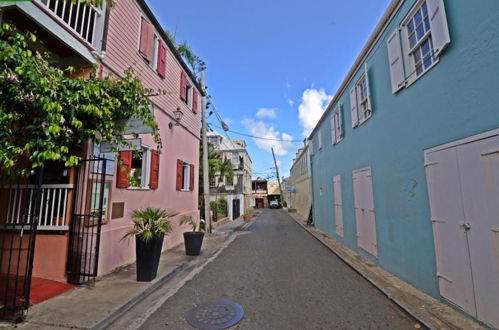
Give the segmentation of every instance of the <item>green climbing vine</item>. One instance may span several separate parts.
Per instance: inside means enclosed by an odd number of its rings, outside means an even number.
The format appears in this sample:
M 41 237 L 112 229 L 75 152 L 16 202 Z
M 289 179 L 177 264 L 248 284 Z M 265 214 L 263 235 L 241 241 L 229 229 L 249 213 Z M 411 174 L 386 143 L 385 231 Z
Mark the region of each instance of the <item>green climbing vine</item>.
M 127 144 L 123 135 L 125 128 L 125 122 L 131 118 L 137 118 L 152 128 L 152 136 L 160 151 L 161 143 L 159 128 L 151 111 L 149 97 L 165 92 L 144 88 L 140 80 L 131 69 L 127 70 L 123 77 L 115 79 L 108 77 L 98 78 L 94 67 L 89 79 L 68 77 L 76 71 L 71 67 L 61 69 L 51 64 L 49 56 L 31 50 L 29 45 L 36 42 L 36 37 L 30 33 L 21 33 L 11 25 L 4 24 L 0 30 L 0 168 L 9 170 L 15 167 L 16 161 L 22 155 L 28 155 L 33 168 L 42 166 L 47 161 L 63 161 L 68 168 L 79 163 L 80 157 L 75 150 L 90 139 L 98 142 L 105 140 L 115 145 Z

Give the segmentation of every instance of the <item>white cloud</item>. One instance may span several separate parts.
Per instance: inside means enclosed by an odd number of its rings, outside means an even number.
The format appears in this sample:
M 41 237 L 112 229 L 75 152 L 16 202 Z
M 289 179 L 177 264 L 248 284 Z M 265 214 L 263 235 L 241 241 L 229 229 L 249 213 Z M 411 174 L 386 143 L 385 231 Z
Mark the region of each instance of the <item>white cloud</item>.
M 269 151 L 273 148 L 276 155 L 281 156 L 287 155 L 291 150 L 294 150 L 294 147 L 291 141 L 293 139 L 292 136 L 286 133 L 277 131 L 273 125 L 268 125 L 262 121 L 258 121 L 253 119 L 244 119 L 241 124 L 249 131 L 251 135 L 268 139 L 272 140 L 258 139 L 253 139 L 257 146 L 261 149 Z M 276 140 L 284 140 L 286 141 L 275 141 Z
M 257 110 L 256 117 L 262 119 L 266 118 L 271 119 L 276 119 L 277 117 L 276 109 L 272 108 L 261 108 Z
M 303 129 L 303 134 L 306 138 L 311 132 L 317 123 L 324 112 L 328 104 L 332 100 L 332 95 L 327 95 L 324 89 L 317 89 L 311 88 L 304 91 L 302 97 L 302 101 L 298 108 L 300 124 Z

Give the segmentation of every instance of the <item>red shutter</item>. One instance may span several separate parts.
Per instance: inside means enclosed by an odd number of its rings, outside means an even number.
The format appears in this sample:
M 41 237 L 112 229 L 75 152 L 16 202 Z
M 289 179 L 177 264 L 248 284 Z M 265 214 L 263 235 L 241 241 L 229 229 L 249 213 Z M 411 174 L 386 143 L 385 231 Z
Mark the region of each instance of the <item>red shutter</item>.
M 129 174 L 131 170 L 132 156 L 132 151 L 120 151 L 121 165 L 119 161 L 117 167 L 117 172 L 116 187 L 119 188 L 126 188 L 130 186 L 129 182 L 128 181 L 128 174 Z
M 180 97 L 183 101 L 187 101 L 187 80 L 185 72 L 181 72 L 181 82 Z
M 159 160 L 160 160 L 158 151 L 154 150 L 151 150 L 151 165 L 150 180 L 149 187 L 152 189 L 157 189 L 159 186 Z
M 198 107 L 198 93 L 196 89 L 193 89 L 193 109 L 192 109 L 194 113 L 197 113 Z
M 158 56 L 157 71 L 159 75 L 163 78 L 165 78 L 166 74 L 166 60 L 167 52 L 166 47 L 163 41 L 159 39 L 158 48 Z
M 154 37 L 153 36 L 152 25 L 143 18 L 142 17 L 141 27 L 141 31 L 139 51 L 145 58 L 146 60 L 151 61 L 153 56 L 153 46 L 154 48 L 153 41 Z
M 183 185 L 183 161 L 182 161 L 178 159 L 177 161 L 176 180 L 176 190 L 181 190 Z
M 189 186 L 189 190 L 192 191 L 194 190 L 195 175 L 194 169 L 194 165 L 192 164 L 189 165 L 190 169 L 190 173 L 189 180 L 190 178 Z

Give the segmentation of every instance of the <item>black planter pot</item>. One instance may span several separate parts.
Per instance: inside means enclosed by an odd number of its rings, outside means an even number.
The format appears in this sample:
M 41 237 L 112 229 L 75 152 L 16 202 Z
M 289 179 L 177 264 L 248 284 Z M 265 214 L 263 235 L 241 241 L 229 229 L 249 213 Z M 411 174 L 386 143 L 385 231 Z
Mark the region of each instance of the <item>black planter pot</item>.
M 203 232 L 184 232 L 183 235 L 184 235 L 184 239 L 186 255 L 193 256 L 199 255 L 201 250 L 202 242 L 203 242 L 204 234 Z
M 137 237 L 136 238 L 137 281 L 152 281 L 157 275 L 157 270 L 159 265 L 159 261 L 163 244 L 164 236 L 160 238 L 153 239 L 147 242 L 145 242 Z

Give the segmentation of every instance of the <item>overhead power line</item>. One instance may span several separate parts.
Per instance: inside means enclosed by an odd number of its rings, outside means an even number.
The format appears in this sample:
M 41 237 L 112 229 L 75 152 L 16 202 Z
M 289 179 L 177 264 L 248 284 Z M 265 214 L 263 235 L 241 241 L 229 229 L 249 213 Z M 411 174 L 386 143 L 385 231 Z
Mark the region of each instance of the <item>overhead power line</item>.
M 278 139 L 268 138 L 256 136 L 248 134 L 235 131 L 231 130 L 228 131 L 231 132 L 231 133 L 239 135 L 253 138 L 258 139 L 273 141 L 285 142 L 298 143 L 303 143 L 303 141 L 301 140 L 296 140 Z M 221 129 L 223 129 L 222 127 L 211 124 L 211 126 Z

